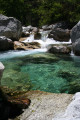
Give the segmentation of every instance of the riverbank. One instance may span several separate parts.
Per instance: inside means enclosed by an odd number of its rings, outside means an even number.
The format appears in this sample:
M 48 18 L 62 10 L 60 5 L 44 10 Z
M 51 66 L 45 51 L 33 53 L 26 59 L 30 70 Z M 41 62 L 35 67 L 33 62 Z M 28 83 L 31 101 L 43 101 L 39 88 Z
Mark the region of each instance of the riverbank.
M 73 95 L 69 94 L 63 94 L 65 93 L 61 94 L 58 94 L 45 92 L 39 91 L 30 91 L 26 93 L 26 97 L 27 95 L 28 97 L 31 101 L 31 103 L 28 109 L 25 109 L 23 114 L 13 120 L 52 120 L 52 117 L 53 119 L 56 115 L 64 112 L 69 104 L 71 102 L 72 98 Z M 10 118 L 9 120 L 11 120 Z

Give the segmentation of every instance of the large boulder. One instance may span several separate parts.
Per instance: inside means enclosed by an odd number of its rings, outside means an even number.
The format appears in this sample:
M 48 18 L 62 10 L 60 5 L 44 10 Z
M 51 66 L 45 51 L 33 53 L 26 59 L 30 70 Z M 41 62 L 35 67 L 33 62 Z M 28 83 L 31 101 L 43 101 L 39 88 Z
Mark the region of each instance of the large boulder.
M 71 39 L 72 43 L 73 51 L 75 55 L 80 55 L 80 21 L 72 28 L 71 32 L 70 36 L 71 34 Z
M 48 52 L 56 54 L 54 53 L 57 53 L 60 54 L 58 53 L 63 54 L 67 54 L 71 53 L 71 47 L 72 46 L 68 45 L 63 44 L 65 45 L 59 44 L 55 44 L 50 47 L 52 48 L 49 48 Z
M 71 35 L 70 33 L 72 43 L 76 42 L 77 39 L 80 38 L 80 21 L 72 28 L 71 33 Z
M 4 65 L 0 62 L 0 82 L 1 84 L 1 79 L 4 69 Z
M 0 51 L 10 50 L 13 49 L 13 41 L 10 39 L 4 36 L 0 36 Z
M 52 29 L 53 30 L 49 33 L 48 37 L 51 38 L 55 39 L 55 40 L 63 42 L 62 41 L 68 42 L 70 38 L 70 30 L 66 29 L 59 28 L 56 28 Z
M 19 40 L 20 37 L 22 33 L 22 26 L 20 21 L 12 17 L 8 17 L 1 14 L 0 15 L 0 36 L 6 36 L 6 37 L 11 39 L 14 40 Z
M 75 43 L 72 44 L 73 52 L 75 55 L 80 55 L 80 38 L 78 39 L 77 39 Z

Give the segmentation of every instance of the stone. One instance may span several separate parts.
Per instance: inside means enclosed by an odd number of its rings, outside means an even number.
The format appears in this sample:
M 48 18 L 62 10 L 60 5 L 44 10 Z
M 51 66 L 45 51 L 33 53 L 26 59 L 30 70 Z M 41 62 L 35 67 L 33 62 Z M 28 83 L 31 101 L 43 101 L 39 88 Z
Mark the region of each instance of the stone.
M 72 43 L 76 42 L 76 39 L 77 41 L 80 37 L 80 20 L 72 29 L 70 34 Z
M 37 33 L 34 33 L 34 39 L 36 40 L 41 39 L 41 34 L 39 32 L 35 32 Z
M 36 49 L 40 48 L 40 44 L 37 42 L 23 43 L 25 42 L 14 41 L 14 50 L 23 50 Z
M 71 38 L 73 51 L 74 54 L 80 56 L 80 21 L 72 28 L 71 32 L 70 36 L 71 34 Z
M 66 22 L 62 21 L 63 22 L 54 23 L 56 24 L 46 25 L 42 26 L 42 28 L 44 31 L 56 29 L 56 28 L 67 29 L 68 28 L 68 24 Z
M 26 93 L 26 97 L 27 95 L 28 97 L 31 101 L 31 103 L 28 109 L 25 110 L 23 114 L 16 118 L 19 118 L 19 120 L 52 120 L 53 117 L 57 114 L 64 111 L 71 101 L 73 95 L 67 94 L 58 94 L 45 92 L 39 91 L 30 91 Z
M 80 120 L 80 92 L 78 92 L 73 96 L 73 100 L 72 101 L 68 106 L 64 114 L 62 115 L 58 115 L 54 118 L 51 120 Z
M 60 22 L 53 24 L 52 30 L 53 29 L 59 28 L 64 29 L 68 29 L 68 25 L 65 21 L 61 21 L 63 22 Z
M 63 44 L 65 45 L 59 44 L 58 44 L 51 45 L 51 48 L 49 48 L 48 52 L 56 54 L 54 53 L 58 53 L 59 55 L 59 53 L 63 54 L 67 54 L 71 53 L 71 46 L 67 45 Z
M 0 15 L 0 36 L 6 36 L 6 37 L 11 39 L 14 40 L 19 40 L 20 36 L 21 38 L 22 30 L 22 26 L 20 21 L 13 17 L 8 17 L 1 14 Z
M 0 61 L 0 82 L 1 84 L 1 80 L 3 73 L 5 67 L 4 66 Z
M 70 39 L 70 30 L 66 29 L 58 28 L 53 29 L 49 34 L 48 37 L 51 38 L 55 39 L 55 40 L 63 42 L 62 41 L 68 42 Z
M 13 49 L 13 41 L 10 39 L 4 36 L 0 36 L 0 51 L 10 50 Z
M 76 42 L 72 44 L 73 52 L 74 54 L 80 56 L 80 38 L 75 40 L 77 41 Z

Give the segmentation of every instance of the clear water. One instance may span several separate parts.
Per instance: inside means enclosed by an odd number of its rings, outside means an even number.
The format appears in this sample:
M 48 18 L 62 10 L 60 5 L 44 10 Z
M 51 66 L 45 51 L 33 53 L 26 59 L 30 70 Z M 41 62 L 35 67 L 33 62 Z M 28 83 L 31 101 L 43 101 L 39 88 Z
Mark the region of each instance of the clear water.
M 67 55 L 55 55 L 48 53 L 36 53 L 34 54 L 28 55 L 15 57 L 12 58 L 10 57 L 6 59 L 5 58 L 3 54 L 3 58 L 0 58 L 0 62 L 1 60 L 5 66 L 5 69 L 1 83 L 1 85 L 7 86 L 16 90 L 24 90 L 22 91 L 29 90 L 38 90 L 50 92 L 57 93 L 74 93 L 78 91 L 80 91 L 80 57 L 73 56 Z

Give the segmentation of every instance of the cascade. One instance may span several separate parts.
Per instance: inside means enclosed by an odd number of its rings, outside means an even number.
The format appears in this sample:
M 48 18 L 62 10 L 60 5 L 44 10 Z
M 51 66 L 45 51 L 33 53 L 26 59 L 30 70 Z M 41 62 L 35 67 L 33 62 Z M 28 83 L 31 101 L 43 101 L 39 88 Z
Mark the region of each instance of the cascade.
M 61 42 L 57 41 L 52 38 L 48 38 L 48 35 L 50 31 L 45 31 L 41 30 L 40 32 L 41 36 L 41 39 L 35 40 L 34 37 L 34 33 L 31 33 L 29 37 L 25 40 L 22 42 L 37 42 L 41 44 L 41 48 L 39 49 L 30 50 L 26 51 L 20 51 L 16 50 L 15 52 L 15 50 L 11 50 L 6 52 L 0 52 L 0 61 L 2 59 L 6 59 L 15 57 L 28 55 L 42 52 L 47 52 L 47 49 L 49 45 L 54 44 L 70 44 L 71 43 L 71 39 L 69 42 Z

